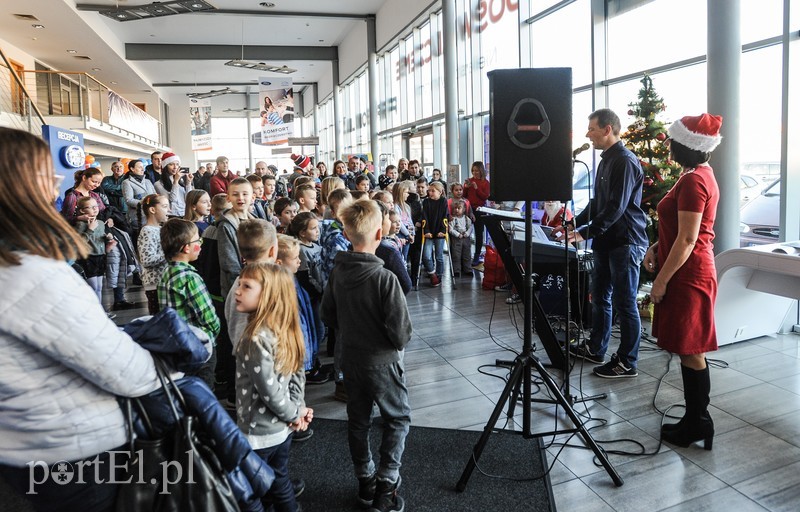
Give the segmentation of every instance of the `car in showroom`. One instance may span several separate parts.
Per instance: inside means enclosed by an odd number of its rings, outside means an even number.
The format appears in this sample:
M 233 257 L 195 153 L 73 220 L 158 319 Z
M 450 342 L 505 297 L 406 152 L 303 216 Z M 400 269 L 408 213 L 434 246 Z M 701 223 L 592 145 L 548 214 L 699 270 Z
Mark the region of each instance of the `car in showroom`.
M 743 205 L 740 210 L 740 246 L 745 247 L 775 243 L 779 241 L 779 227 L 781 182 L 779 178 L 768 185 L 753 199 Z

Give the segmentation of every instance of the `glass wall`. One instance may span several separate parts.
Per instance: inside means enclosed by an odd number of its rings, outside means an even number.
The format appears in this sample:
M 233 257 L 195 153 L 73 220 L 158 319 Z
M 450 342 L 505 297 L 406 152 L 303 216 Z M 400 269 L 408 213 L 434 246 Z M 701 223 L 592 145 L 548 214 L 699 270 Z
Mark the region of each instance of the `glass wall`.
M 442 11 L 422 14 L 407 30 L 378 52 L 379 123 L 380 155 L 372 155 L 379 167 L 396 163 L 401 156 L 420 158 L 429 167 L 445 168 L 444 113 L 444 51 L 456 54 L 459 127 L 459 152 L 464 175 L 471 160 L 488 160 L 488 70 L 521 67 L 571 67 L 573 71 L 573 148 L 584 144 L 588 113 L 600 107 L 610 107 L 620 115 L 624 127 L 630 124 L 629 104 L 636 101 L 643 74 L 648 72 L 667 107 L 661 119 L 668 123 L 682 116 L 707 110 L 707 2 L 690 0 L 456 0 L 456 47 L 441 48 Z M 750 173 L 765 181 L 777 176 L 781 161 L 782 63 L 783 0 L 741 0 L 741 33 L 743 48 L 741 71 L 741 151 L 742 173 Z M 365 72 L 361 70 L 343 84 L 340 108 L 343 151 L 365 151 L 369 148 L 368 109 Z M 319 111 L 324 121 L 318 126 L 329 135 L 321 138 L 322 154 L 333 153 L 333 122 L 329 99 Z M 790 44 L 800 46 L 800 9 L 791 9 Z M 598 159 L 590 153 L 584 155 L 592 170 Z M 795 54 L 791 65 L 800 66 Z M 530 18 L 520 19 L 521 11 Z

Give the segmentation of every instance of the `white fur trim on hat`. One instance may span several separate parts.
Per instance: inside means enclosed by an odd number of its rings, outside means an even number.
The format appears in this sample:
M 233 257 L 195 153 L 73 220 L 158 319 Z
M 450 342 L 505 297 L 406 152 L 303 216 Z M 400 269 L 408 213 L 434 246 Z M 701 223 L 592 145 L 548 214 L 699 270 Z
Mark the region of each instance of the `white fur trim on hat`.
M 682 120 L 677 120 L 668 129 L 668 134 L 670 138 L 685 146 L 690 149 L 699 151 L 705 153 L 710 153 L 720 144 L 722 137 L 718 132 L 714 135 L 708 135 L 689 130 Z
M 165 158 L 163 158 L 161 163 L 163 168 L 164 167 L 165 167 L 171 163 L 175 163 L 180 164 L 180 159 L 177 155 L 170 153 L 169 153 L 165 155 Z

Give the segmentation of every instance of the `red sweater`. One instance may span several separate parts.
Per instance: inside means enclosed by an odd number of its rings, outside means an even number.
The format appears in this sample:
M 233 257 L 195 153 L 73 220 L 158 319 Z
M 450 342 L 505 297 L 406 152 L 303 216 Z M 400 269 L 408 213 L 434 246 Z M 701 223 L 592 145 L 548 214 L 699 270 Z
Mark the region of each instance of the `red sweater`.
M 227 176 L 223 177 L 220 173 L 217 173 L 212 176 L 210 180 L 210 194 L 213 199 L 214 195 L 221 193 L 227 193 L 227 189 L 230 182 L 237 178 L 237 177 L 233 172 L 229 170 Z
M 469 182 L 478 186 L 476 188 L 472 186 L 468 187 L 464 187 L 464 194 L 466 198 L 470 203 L 472 207 L 476 209 L 485 205 L 490 193 L 489 181 L 485 179 L 476 180 L 475 178 L 469 178 Z

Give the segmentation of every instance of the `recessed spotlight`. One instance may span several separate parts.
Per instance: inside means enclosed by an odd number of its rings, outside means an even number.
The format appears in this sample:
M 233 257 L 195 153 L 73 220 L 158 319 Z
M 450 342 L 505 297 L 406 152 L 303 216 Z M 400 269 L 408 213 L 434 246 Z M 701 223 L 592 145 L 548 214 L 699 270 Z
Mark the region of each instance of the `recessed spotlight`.
M 111 81 L 110 84 L 112 85 L 116 85 L 119 83 L 115 81 Z
M 262 2 L 258 4 L 261 5 L 259 6 L 266 8 L 274 8 L 276 4 L 272 2 Z
M 171 80 L 171 83 L 180 83 L 180 81 L 178 80 Z
M 40 24 L 34 24 L 31 26 L 35 29 L 44 29 L 45 27 L 44 25 Z
M 318 42 L 322 42 L 320 43 L 324 42 L 324 39 L 319 39 Z
M 67 53 L 72 54 L 77 54 L 77 50 L 68 49 L 67 51 L 66 49 Z
M 101 71 L 101 68 L 92 68 L 92 71 Z

